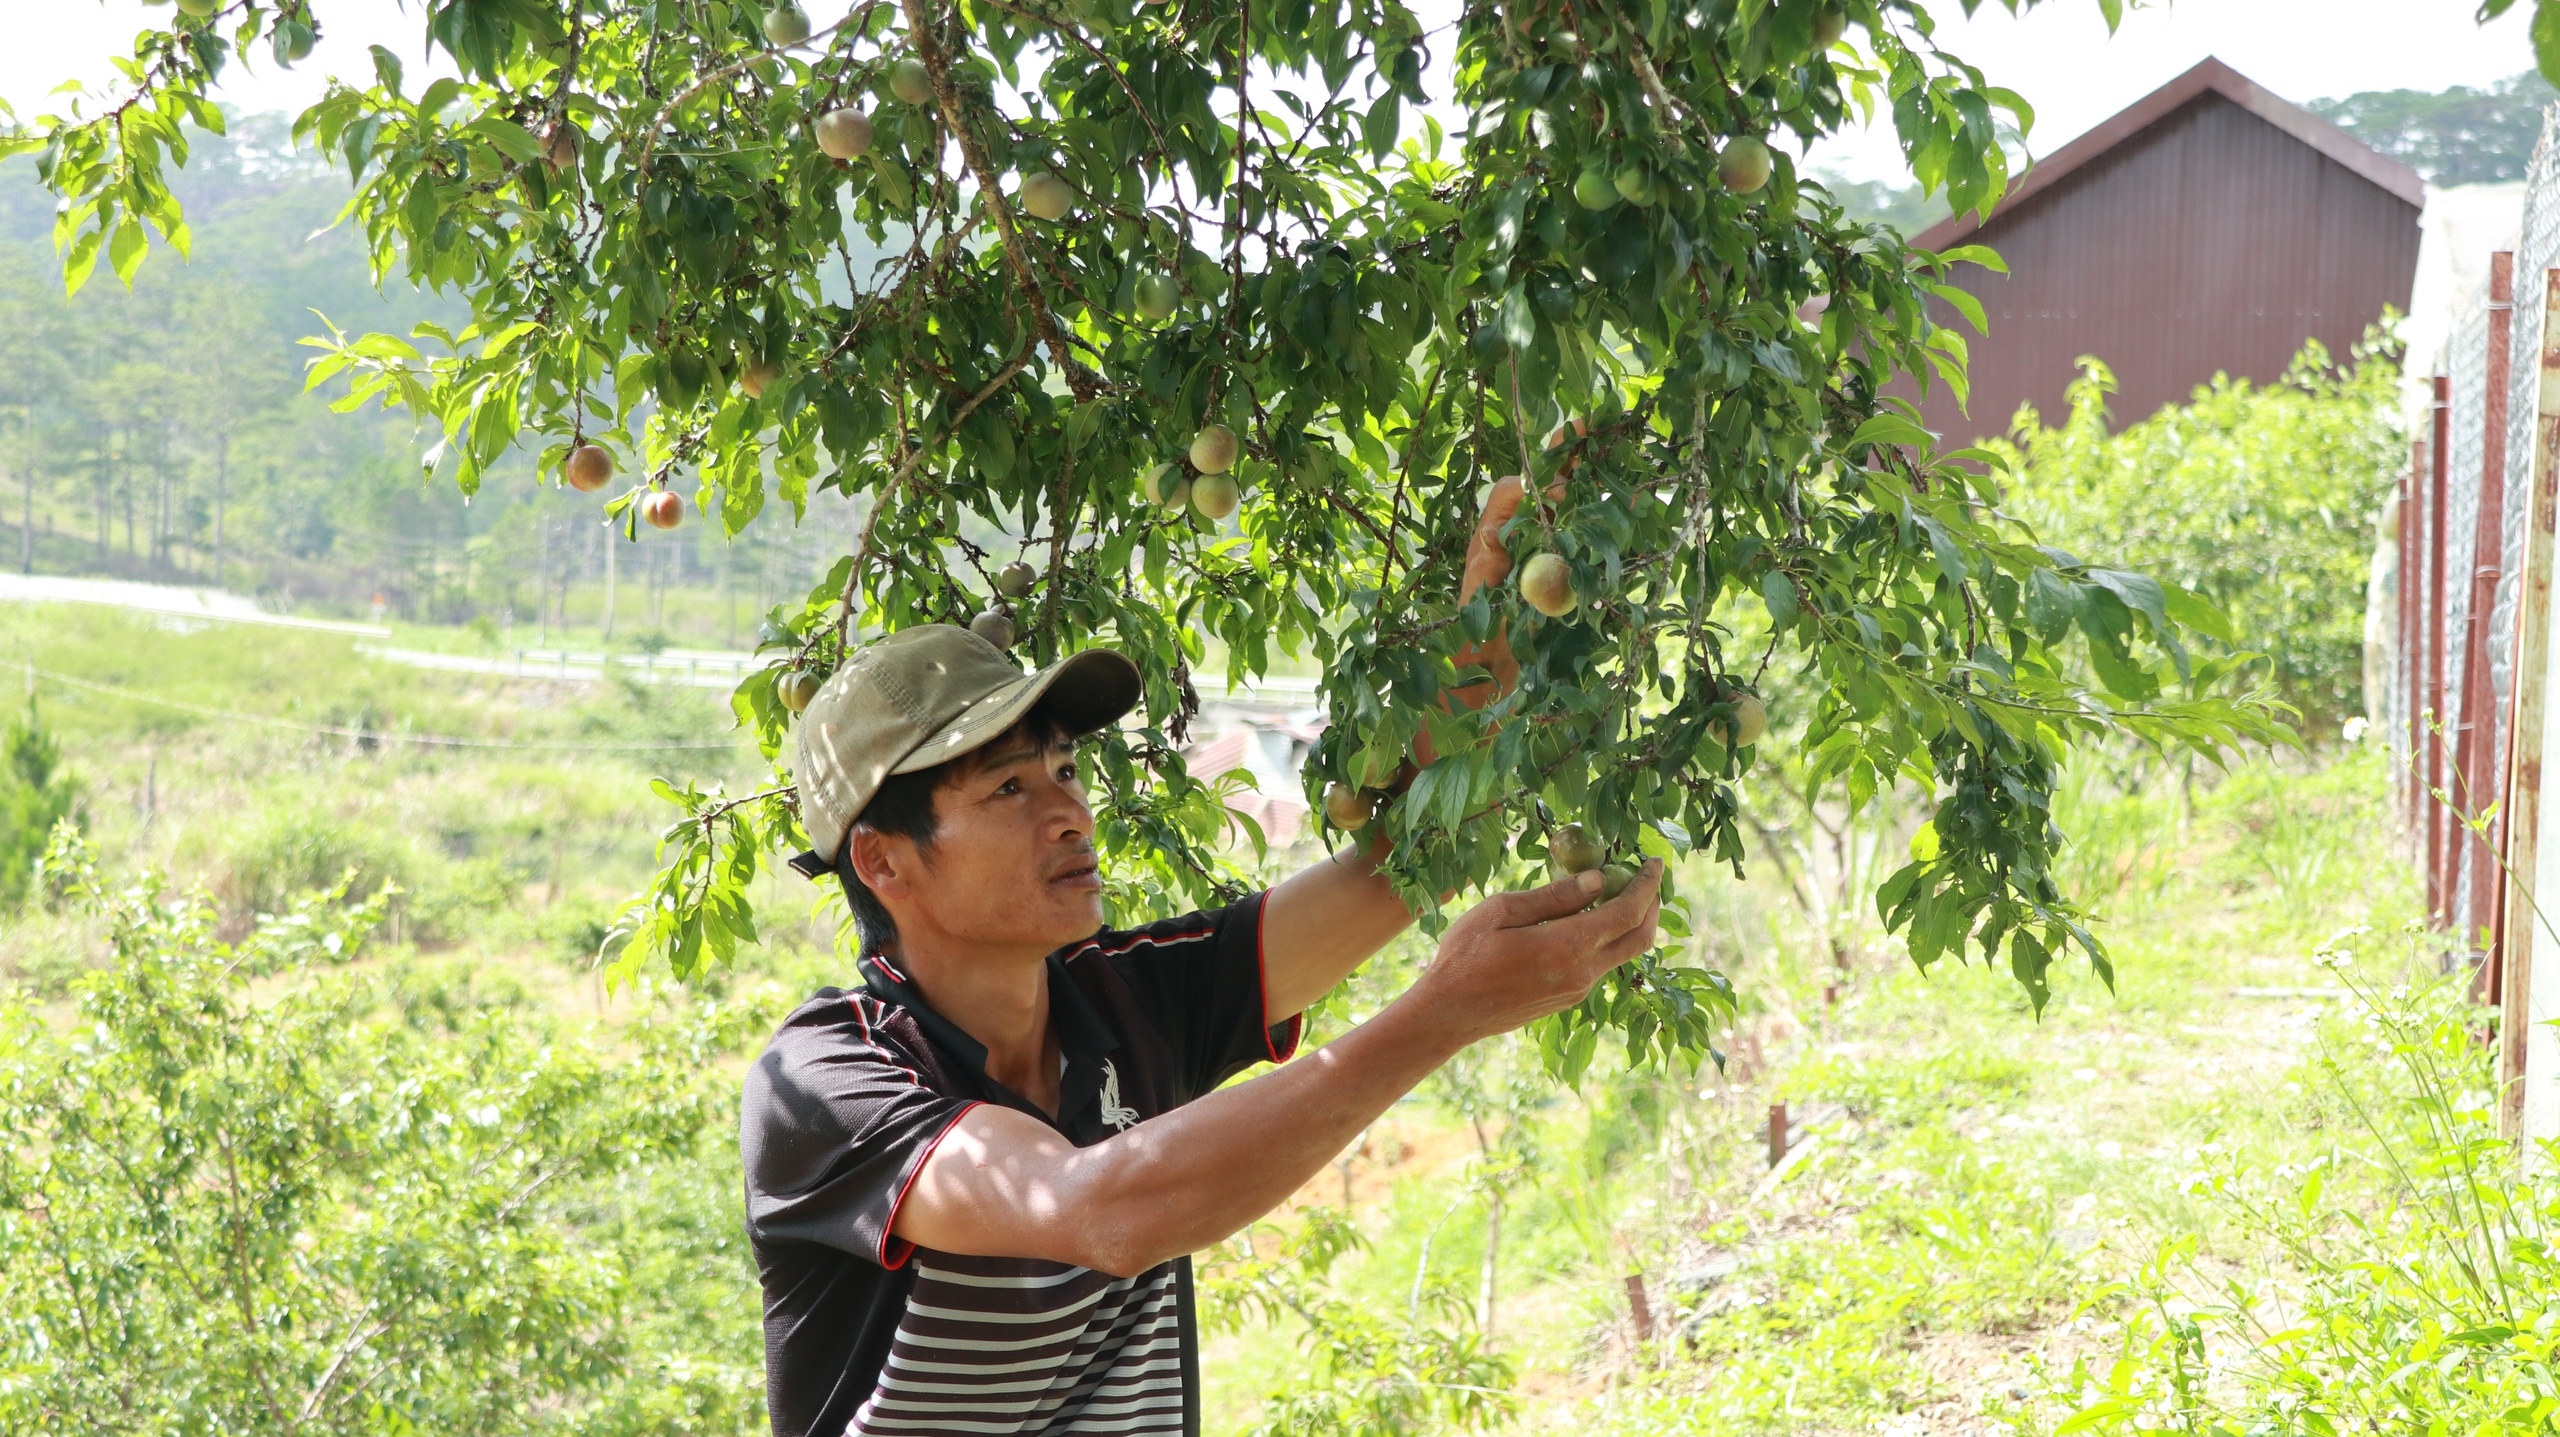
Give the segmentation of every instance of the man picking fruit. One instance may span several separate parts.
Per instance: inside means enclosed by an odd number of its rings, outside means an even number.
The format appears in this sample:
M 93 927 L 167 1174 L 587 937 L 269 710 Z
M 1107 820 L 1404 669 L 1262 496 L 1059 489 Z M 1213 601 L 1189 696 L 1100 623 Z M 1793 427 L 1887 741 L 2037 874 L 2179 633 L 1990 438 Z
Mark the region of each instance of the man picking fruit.
M 1378 1015 L 1290 1065 L 1228 1089 L 1220 1085 L 1248 1066 L 1290 1058 L 1304 1010 L 1405 928 L 1410 916 L 1378 869 L 1376 839 L 1234 905 L 1122 931 L 1104 929 L 1092 824 L 1072 745 L 1132 709 L 1141 689 L 1135 665 L 1110 650 L 1087 650 L 1027 676 L 977 636 L 927 625 L 870 644 L 827 682 L 800 720 L 796 774 L 813 851 L 798 866 L 842 881 L 861 941 L 857 989 L 822 989 L 787 1018 L 745 1082 L 742 1135 L 748 1227 L 763 1283 L 771 1419 L 778 1437 L 880 1434 L 1197 1433 L 1201 1419 L 1189 1254 L 1223 1240 L 1280 1204 L 1425 1075 L 1469 1044 L 1569 1006 L 1655 938 L 1659 863 L 1602 903 L 1598 871 L 1486 900 L 1452 924 L 1416 984 Z M 1465 565 L 1461 599 L 1508 573 L 1500 532 L 1522 499 L 1509 479 L 1490 498 Z M 1518 676 L 1505 639 L 1459 657 L 1494 676 L 1460 698 L 1479 705 Z

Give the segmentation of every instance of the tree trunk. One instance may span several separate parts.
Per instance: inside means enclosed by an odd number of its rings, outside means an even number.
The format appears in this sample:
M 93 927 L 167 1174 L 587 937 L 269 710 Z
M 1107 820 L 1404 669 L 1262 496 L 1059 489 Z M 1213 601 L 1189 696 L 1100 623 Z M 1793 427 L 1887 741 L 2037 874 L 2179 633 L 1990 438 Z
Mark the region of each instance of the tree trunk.
M 1503 1210 L 1502 1194 L 1497 1189 L 1491 1196 L 1489 1204 L 1487 1234 L 1481 1281 L 1481 1335 L 1488 1345 L 1494 1340 L 1496 1329 L 1498 1269 Z
M 602 623 L 602 638 L 607 641 L 611 639 L 614 625 L 619 546 L 618 535 L 608 529 L 605 536 L 605 581 Z

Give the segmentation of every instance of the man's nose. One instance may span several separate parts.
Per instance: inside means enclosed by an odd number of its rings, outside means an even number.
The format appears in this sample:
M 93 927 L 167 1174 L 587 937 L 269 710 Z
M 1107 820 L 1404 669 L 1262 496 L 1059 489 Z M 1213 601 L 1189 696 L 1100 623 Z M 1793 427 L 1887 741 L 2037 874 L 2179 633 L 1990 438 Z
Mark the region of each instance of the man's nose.
M 1045 826 L 1052 840 L 1065 840 L 1088 835 L 1094 830 L 1092 812 L 1080 786 L 1070 782 L 1052 780 L 1050 801 Z

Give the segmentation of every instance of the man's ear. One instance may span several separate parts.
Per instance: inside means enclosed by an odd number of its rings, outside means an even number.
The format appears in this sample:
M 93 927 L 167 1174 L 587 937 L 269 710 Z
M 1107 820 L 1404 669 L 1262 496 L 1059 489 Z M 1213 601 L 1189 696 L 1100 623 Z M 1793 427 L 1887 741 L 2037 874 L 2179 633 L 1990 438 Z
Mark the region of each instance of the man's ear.
M 884 899 L 911 897 L 918 875 L 921 859 L 914 841 L 902 836 L 885 834 L 857 822 L 848 835 L 847 860 L 855 875 L 875 894 Z

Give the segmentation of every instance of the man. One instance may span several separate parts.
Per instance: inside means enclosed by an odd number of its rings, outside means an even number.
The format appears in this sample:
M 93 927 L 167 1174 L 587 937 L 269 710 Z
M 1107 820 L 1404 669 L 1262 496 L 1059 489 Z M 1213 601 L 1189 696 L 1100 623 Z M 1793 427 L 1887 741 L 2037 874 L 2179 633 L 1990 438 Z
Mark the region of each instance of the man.
M 868 645 L 831 679 L 800 720 L 796 774 L 813 851 L 799 865 L 843 882 L 862 945 L 859 991 L 821 990 L 788 1018 L 746 1081 L 742 1133 L 748 1224 L 764 1287 L 770 1410 L 776 1437 L 867 1437 L 871 1434 L 1197 1433 L 1200 1407 L 1188 1254 L 1225 1239 L 1288 1198 L 1399 1097 L 1461 1048 L 1577 1002 L 1608 969 L 1648 949 L 1656 933 L 1658 863 L 1617 899 L 1594 906 L 1596 873 L 1488 900 L 1454 922 L 1416 984 L 1377 1016 L 1296 1062 L 1231 1089 L 1219 1086 L 1246 1066 L 1290 1057 L 1303 1011 L 1406 927 L 1410 916 L 1377 869 L 1378 849 L 1341 854 L 1241 903 L 1124 932 L 1103 929 L 1098 869 L 1072 741 L 1121 718 L 1140 697 L 1136 667 L 1109 650 L 1084 651 L 1030 676 L 964 629 L 926 625 Z M 1499 531 L 1520 503 L 1520 485 L 1504 480 L 1490 500 L 1468 557 L 1462 594 L 1508 573 Z M 1494 675 L 1461 699 L 1478 703 L 1518 672 L 1500 638 L 1464 659 Z

